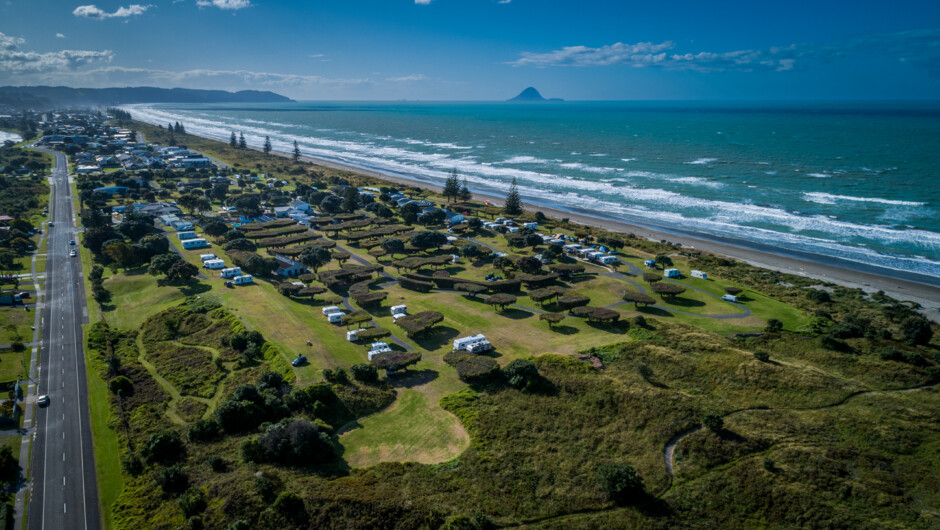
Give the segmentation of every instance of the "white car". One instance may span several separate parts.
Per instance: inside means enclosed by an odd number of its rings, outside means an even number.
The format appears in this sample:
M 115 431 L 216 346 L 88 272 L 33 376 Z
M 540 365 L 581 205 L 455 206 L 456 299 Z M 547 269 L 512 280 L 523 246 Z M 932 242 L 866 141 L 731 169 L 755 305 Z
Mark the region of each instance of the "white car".
M 41 407 L 45 407 L 49 405 L 50 403 L 50 399 L 48 395 L 40 395 L 37 399 L 37 404 Z
M 71 258 L 76 256 L 76 252 L 75 250 L 71 250 L 69 254 Z

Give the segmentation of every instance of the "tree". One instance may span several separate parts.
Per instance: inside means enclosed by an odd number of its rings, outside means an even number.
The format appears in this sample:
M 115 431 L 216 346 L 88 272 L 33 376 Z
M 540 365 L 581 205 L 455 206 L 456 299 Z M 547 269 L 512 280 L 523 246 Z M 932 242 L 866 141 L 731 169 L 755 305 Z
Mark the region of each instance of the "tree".
M 521 258 L 517 261 L 516 266 L 519 270 L 526 274 L 530 274 L 535 275 L 540 273 L 543 264 L 540 260 L 530 256 Z
M 460 255 L 463 257 L 472 261 L 478 258 L 482 255 L 482 252 L 477 244 L 472 243 L 468 243 L 460 246 Z
M 743 289 L 735 287 L 726 287 L 724 290 L 726 294 L 733 295 L 731 296 L 736 296 L 743 292 Z
M 655 304 L 656 300 L 647 294 L 636 291 L 625 291 L 622 296 L 622 299 L 627 302 L 634 302 L 636 309 L 641 304 L 648 306 Z
M 405 250 L 405 246 L 404 242 L 400 239 L 396 238 L 387 238 L 382 242 L 381 246 L 389 255 L 400 253 Z
M 108 387 L 111 392 L 117 395 L 125 397 L 132 394 L 134 386 L 131 380 L 124 376 L 118 376 L 108 381 Z
M 137 257 L 131 245 L 125 242 L 116 242 L 108 244 L 103 250 L 103 253 L 117 265 L 121 267 L 125 270 L 135 265 L 137 261 Z
M 272 149 L 271 141 L 269 136 L 265 136 L 265 139 L 263 147 L 263 151 L 265 155 L 269 155 Z
M 161 274 L 165 275 L 175 263 L 182 261 L 182 259 L 177 253 L 165 253 L 154 256 L 150 261 L 150 265 L 148 269 L 148 273 L 155 276 Z
M 412 235 L 409 242 L 415 247 L 423 249 L 434 248 L 438 248 L 447 243 L 447 236 L 442 233 L 434 231 L 419 231 Z
M 754 352 L 754 358 L 759 361 L 765 363 L 769 362 L 770 360 L 770 355 L 768 352 L 764 351 L 758 351 Z
M 412 224 L 417 222 L 419 209 L 417 203 L 411 202 L 412 203 L 407 203 L 400 208 L 400 213 L 403 220 L 406 224 Z
M 365 383 L 373 383 L 378 381 L 378 373 L 375 367 L 369 364 L 355 364 L 351 366 L 350 371 L 355 380 Z
M 321 201 L 319 206 L 321 211 L 325 212 L 330 214 L 339 212 L 343 205 L 343 199 L 337 196 L 332 194 L 327 194 Z
M 459 191 L 458 195 L 458 199 L 463 202 L 468 202 L 472 200 L 472 194 L 467 185 L 466 177 L 465 179 L 464 177 L 462 186 Z
M 523 210 L 520 196 L 517 189 L 516 180 L 514 176 L 509 190 L 507 194 L 503 210 L 506 215 L 515 216 L 522 215 Z
M 307 267 L 311 269 L 316 274 L 319 268 L 328 263 L 332 260 L 332 254 L 328 251 L 320 247 L 312 247 L 307 249 L 306 249 L 299 255 L 298 260 Z
M 654 262 L 657 263 L 662 269 L 673 266 L 673 262 L 669 256 L 664 254 L 660 254 L 654 257 Z
M 819 304 L 827 304 L 831 302 L 831 298 L 830 294 L 826 291 L 818 289 L 813 289 L 811 288 L 807 290 L 807 298 L 811 301 L 815 302 Z
M 535 233 L 528 233 L 523 238 L 523 245 L 530 247 L 536 247 L 543 244 L 543 240 L 541 236 Z
M 445 181 L 442 192 L 443 197 L 450 202 L 456 201 L 458 199 L 460 192 L 460 181 L 459 181 L 456 168 L 455 168 L 450 176 Z
M 359 205 L 360 201 L 360 194 L 357 187 L 349 186 L 344 190 L 342 204 L 342 211 L 349 213 L 355 212 Z
M 652 273 L 644 273 L 643 276 L 643 280 L 648 283 L 650 284 L 661 281 L 662 280 L 662 276 Z
M 298 142 L 295 140 L 293 143 L 293 153 L 292 157 L 294 162 L 298 162 L 301 156 L 301 154 Z
M 209 194 L 212 199 L 217 200 L 221 202 L 225 201 L 228 194 L 229 188 L 227 184 L 221 183 L 216 183 L 210 190 Z
M 563 321 L 567 317 L 563 314 L 557 313 L 544 313 L 539 316 L 539 319 L 548 322 L 549 327 L 551 328 L 555 325 Z
M 170 266 L 166 274 L 167 280 L 172 281 L 189 282 L 194 277 L 199 274 L 199 269 L 195 266 L 187 262 L 180 260 Z
M 685 292 L 685 287 L 676 284 L 668 283 L 652 283 L 651 288 L 663 298 L 669 297 L 671 298 L 676 296 Z
M 253 195 L 244 195 L 237 198 L 234 203 L 237 212 L 241 215 L 247 217 L 256 217 L 262 214 L 260 206 L 261 200 L 260 196 L 251 194 Z
M 243 133 L 240 133 L 238 145 L 239 149 L 246 149 L 247 145 L 245 137 Z
M 515 264 L 512 260 L 505 256 L 499 256 L 493 260 L 492 265 L 499 270 L 505 274 L 507 270 L 515 269 Z
M 214 237 L 218 237 L 222 235 L 227 232 L 229 228 L 226 224 L 219 221 L 211 221 L 204 226 L 204 230 L 207 235 Z
M 377 369 L 381 369 L 392 372 L 396 372 L 405 369 L 409 366 L 415 364 L 421 360 L 421 354 L 416 352 L 397 352 L 393 351 L 379 354 L 374 356 L 371 362 Z
M 708 414 L 703 417 L 702 421 L 706 428 L 714 432 L 720 432 L 723 428 L 723 419 L 721 415 L 715 414 Z
M 595 473 L 595 479 L 598 485 L 609 499 L 619 504 L 625 504 L 637 501 L 639 496 L 643 493 L 644 487 L 643 481 L 632 466 L 620 463 L 605 463 L 598 467 Z
M 236 148 L 238 147 L 238 141 L 236 135 L 234 131 L 232 131 L 231 134 L 230 138 L 229 143 L 231 147 Z
M 185 448 L 178 432 L 172 430 L 168 430 L 150 435 L 143 449 L 144 454 L 149 461 L 167 464 L 175 462 L 179 460 L 185 451 Z
M 491 305 L 496 309 L 498 306 L 499 311 L 503 311 L 507 305 L 511 305 L 516 303 L 516 296 L 505 293 L 497 293 L 486 298 L 484 301 L 487 305 Z

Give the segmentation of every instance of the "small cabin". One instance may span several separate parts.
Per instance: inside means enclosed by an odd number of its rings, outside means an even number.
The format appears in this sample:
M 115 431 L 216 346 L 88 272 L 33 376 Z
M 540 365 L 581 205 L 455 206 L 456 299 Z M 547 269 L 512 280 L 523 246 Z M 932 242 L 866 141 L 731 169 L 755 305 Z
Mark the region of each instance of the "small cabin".
M 704 272 L 699 270 L 691 270 L 690 275 L 692 277 L 702 279 L 707 279 L 707 273 Z
M 193 239 L 189 239 L 182 242 L 183 249 L 194 249 L 205 248 L 210 246 L 207 241 L 203 238 L 195 238 Z

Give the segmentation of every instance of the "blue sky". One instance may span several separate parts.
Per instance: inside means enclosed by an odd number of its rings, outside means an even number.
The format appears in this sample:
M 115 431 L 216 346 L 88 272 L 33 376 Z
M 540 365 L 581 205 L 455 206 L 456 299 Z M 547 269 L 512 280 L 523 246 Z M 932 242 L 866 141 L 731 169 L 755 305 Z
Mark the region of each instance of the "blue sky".
M 48 84 L 89 87 L 142 85 L 172 87 L 272 90 L 297 99 L 397 100 L 504 100 L 532 84 L 546 96 L 578 100 L 658 99 L 940 99 L 940 2 L 932 0 L 777 2 L 491 0 L 149 0 L 122 1 L 0 0 L 0 85 Z

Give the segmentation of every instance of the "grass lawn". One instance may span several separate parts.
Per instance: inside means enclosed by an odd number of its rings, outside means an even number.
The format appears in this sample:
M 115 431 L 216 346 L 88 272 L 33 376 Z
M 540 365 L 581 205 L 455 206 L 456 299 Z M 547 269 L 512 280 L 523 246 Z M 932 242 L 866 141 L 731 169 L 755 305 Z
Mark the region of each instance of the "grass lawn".
M 6 307 L 0 308 L 0 344 L 10 344 L 13 342 L 18 341 L 26 343 L 32 340 L 33 332 L 30 328 L 34 323 L 34 315 L 33 310 L 25 311 L 21 305 L 16 307 Z M 34 292 L 32 300 L 36 300 Z
M 23 352 L 14 352 L 11 350 L 4 350 L 0 351 L 0 382 L 10 382 L 19 379 L 23 379 L 26 371 L 24 367 L 24 362 L 28 367 L 30 352 L 30 348 Z
M 357 428 L 340 436 L 340 442 L 344 448 L 343 457 L 352 467 L 364 467 L 387 461 L 401 462 L 439 463 L 459 455 L 469 444 L 469 437 L 457 418 L 442 409 L 435 403 L 431 403 L 428 396 L 415 388 L 406 388 L 399 391 L 395 402 L 385 410 L 359 420 Z M 421 379 L 420 373 L 414 378 Z

